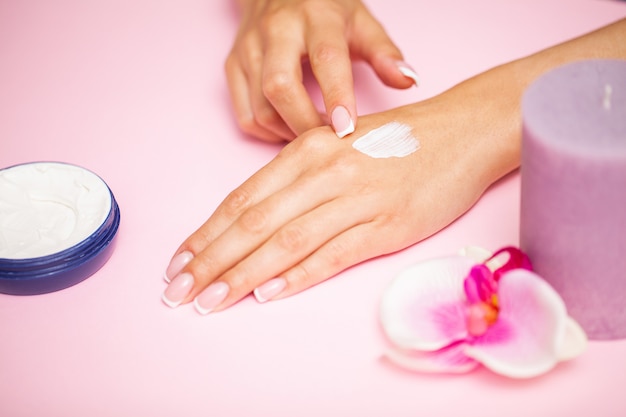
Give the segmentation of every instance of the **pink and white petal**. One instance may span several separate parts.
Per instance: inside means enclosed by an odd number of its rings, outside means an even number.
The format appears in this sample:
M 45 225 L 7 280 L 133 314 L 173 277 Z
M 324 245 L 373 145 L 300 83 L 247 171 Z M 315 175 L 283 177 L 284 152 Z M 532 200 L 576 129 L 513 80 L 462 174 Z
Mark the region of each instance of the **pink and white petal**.
M 527 378 L 537 376 L 551 369 L 559 361 L 559 351 L 565 336 L 567 314 L 563 301 L 553 288 L 533 272 L 522 269 L 510 270 L 503 275 L 499 283 L 499 292 L 500 310 L 497 322 L 483 335 L 475 339 L 467 349 L 466 354 L 475 359 L 494 372 L 516 378 Z
M 380 320 L 384 331 L 391 342 L 400 348 L 430 351 L 438 350 L 456 341 L 465 339 L 468 335 L 465 320 L 465 312 L 466 304 L 463 283 L 465 277 L 474 263 L 472 259 L 461 256 L 455 256 L 428 260 L 415 265 L 405 270 L 394 279 L 383 295 L 380 310 Z
M 469 372 L 479 366 L 478 362 L 464 354 L 465 345 L 460 343 L 435 351 L 429 352 L 400 349 L 391 349 L 383 356 L 394 364 L 407 370 L 429 373 L 452 373 L 457 374 Z
M 563 340 L 558 349 L 558 359 L 561 361 L 571 360 L 580 355 L 587 349 L 587 335 L 578 323 L 569 316 L 566 321 L 566 328 Z

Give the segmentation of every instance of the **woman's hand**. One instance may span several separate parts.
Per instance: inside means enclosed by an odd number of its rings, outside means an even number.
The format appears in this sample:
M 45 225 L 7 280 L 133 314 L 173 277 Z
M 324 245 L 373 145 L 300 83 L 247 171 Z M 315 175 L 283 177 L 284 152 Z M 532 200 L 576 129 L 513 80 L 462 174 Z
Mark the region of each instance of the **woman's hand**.
M 354 134 L 340 141 L 329 127 L 320 127 L 304 133 L 284 148 L 277 157 L 230 194 L 207 221 L 180 246 L 167 269 L 166 276 L 171 281 L 163 295 L 164 302 L 173 307 L 191 300 L 202 314 L 226 308 L 253 291 L 259 301 L 282 298 L 306 289 L 363 260 L 404 248 L 440 230 L 468 209 L 489 185 L 519 165 L 521 142 L 520 102 L 523 92 L 542 73 L 566 62 L 592 58 L 626 58 L 626 18 L 598 30 L 480 74 L 429 100 L 362 118 Z M 353 148 L 352 144 L 367 132 L 391 122 L 408 125 L 422 146 L 405 157 L 373 158 Z
M 230 194 L 207 221 L 180 246 L 166 273 L 171 281 L 162 298 L 170 307 L 194 300 L 197 310 L 202 313 L 225 309 L 253 291 L 259 301 L 286 297 L 312 286 L 363 260 L 404 248 L 440 230 L 459 216 L 475 202 L 487 186 L 516 166 L 518 141 L 510 140 L 510 117 L 497 117 L 499 111 L 508 112 L 511 107 L 483 97 L 484 86 L 467 86 L 458 94 L 451 91 L 435 99 L 362 118 L 355 134 L 339 140 L 329 127 L 320 127 L 307 132 L 286 146 L 277 157 Z M 405 157 L 373 158 L 353 148 L 352 143 L 366 133 L 391 121 L 411 126 L 413 134 L 422 144 L 417 151 Z
M 357 115 L 353 86 L 351 59 L 361 59 L 367 61 L 385 84 L 398 88 L 407 88 L 417 83 L 417 76 L 414 70 L 403 61 L 402 54 L 389 38 L 383 28 L 359 0 L 240 0 L 242 15 L 239 31 L 225 65 L 228 84 L 238 123 L 244 132 L 268 141 L 290 140 L 308 130 L 325 124 L 325 116 L 320 115 L 303 85 L 302 62 L 308 59 L 323 96 L 326 112 L 337 135 L 341 138 L 355 129 Z

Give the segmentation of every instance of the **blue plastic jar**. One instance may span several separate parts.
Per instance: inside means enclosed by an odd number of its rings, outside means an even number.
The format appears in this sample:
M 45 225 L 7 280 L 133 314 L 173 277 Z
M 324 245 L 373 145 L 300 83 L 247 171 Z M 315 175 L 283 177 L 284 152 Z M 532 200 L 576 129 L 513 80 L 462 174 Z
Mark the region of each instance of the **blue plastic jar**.
M 34 162 L 0 169 L 0 292 L 17 295 L 41 294 L 63 289 L 81 282 L 102 267 L 112 255 L 115 239 L 120 221 L 120 211 L 113 194 L 107 184 L 93 172 L 79 166 L 56 162 Z

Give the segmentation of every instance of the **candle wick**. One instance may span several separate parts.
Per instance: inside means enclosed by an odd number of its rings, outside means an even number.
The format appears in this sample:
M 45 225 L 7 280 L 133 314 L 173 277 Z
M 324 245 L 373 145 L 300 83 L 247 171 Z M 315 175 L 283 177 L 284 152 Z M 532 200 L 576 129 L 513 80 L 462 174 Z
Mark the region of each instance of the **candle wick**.
M 609 84 L 605 84 L 604 91 L 603 107 L 607 111 L 611 109 L 611 104 L 612 86 Z

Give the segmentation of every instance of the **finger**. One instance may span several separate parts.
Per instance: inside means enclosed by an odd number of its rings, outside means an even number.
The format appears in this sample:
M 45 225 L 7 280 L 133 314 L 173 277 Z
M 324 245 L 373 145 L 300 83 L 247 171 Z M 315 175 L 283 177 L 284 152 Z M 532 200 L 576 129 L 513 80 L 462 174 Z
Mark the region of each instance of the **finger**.
M 330 116 L 333 129 L 340 138 L 352 133 L 355 129 L 357 115 L 352 72 L 352 66 L 349 49 L 345 36 L 345 27 L 343 21 L 339 20 L 334 22 L 324 19 L 324 21 L 315 20 L 310 22 L 309 30 L 311 34 L 307 46 L 311 68 L 320 87 L 327 112 Z
M 182 271 L 185 266 L 199 253 L 210 244 L 221 234 L 246 210 L 289 184 L 299 171 L 301 162 L 297 154 L 289 158 L 284 158 L 280 155 L 289 151 L 289 145 L 282 150 L 280 154 L 269 163 L 258 171 L 225 198 L 208 220 L 193 233 L 178 247 L 170 261 L 164 274 L 164 279 L 169 282 Z
M 262 245 L 272 234 L 294 218 L 311 210 L 327 197 L 319 184 L 309 186 L 299 183 L 295 186 L 289 186 L 245 211 L 222 233 L 200 252 L 195 257 L 186 267 L 186 271 L 192 273 L 199 291 L 204 287 Z M 310 199 L 311 195 L 319 196 L 314 200 Z
M 197 296 L 194 303 L 199 312 L 203 313 L 225 309 L 245 296 L 261 284 L 279 276 L 279 274 L 305 258 L 330 239 L 362 221 L 370 209 L 364 205 L 355 208 L 350 200 L 346 198 L 340 198 L 324 204 L 314 209 L 283 226 L 256 250 L 221 276 L 216 282 L 221 286 L 226 285 L 229 290 L 227 296 L 218 304 L 211 304 L 215 299 L 211 296 L 212 288 L 208 288 Z
M 398 88 L 406 88 L 420 85 L 420 78 L 411 65 L 404 61 L 401 51 L 390 38 L 383 27 L 364 7 L 360 13 L 355 14 L 355 22 L 350 38 L 350 46 L 353 54 L 369 63 L 381 80 L 387 85 Z
M 172 305 L 169 301 L 178 303 L 192 300 L 196 294 L 258 247 L 283 225 L 301 214 L 309 211 L 318 205 L 333 197 L 333 191 L 328 185 L 328 174 L 308 177 L 288 186 L 241 213 L 224 231 L 209 242 L 202 240 L 215 235 L 214 228 L 210 225 L 211 230 L 205 231 L 201 230 L 188 239 L 187 246 L 198 245 L 202 250 L 189 250 L 196 255 L 184 267 L 181 273 L 173 279 L 165 293 L 167 304 Z M 185 294 L 176 289 L 181 286 L 179 277 L 185 275 Z
M 255 298 L 260 302 L 285 298 L 316 285 L 337 274 L 349 267 L 365 260 L 401 249 L 403 245 L 395 242 L 402 242 L 395 236 L 384 236 L 379 221 L 372 221 L 356 225 L 336 236 L 300 262 L 280 274 L 277 279 L 273 280 L 266 287 L 262 285 L 254 289 Z
M 207 221 L 182 243 L 177 253 L 188 251 L 197 254 L 210 244 L 239 218 L 243 213 L 270 196 L 278 192 L 291 184 L 301 171 L 302 162 L 297 153 L 292 153 L 289 144 L 274 159 L 255 173 L 229 194 L 219 205 Z M 290 157 L 284 157 L 285 153 L 290 153 Z
M 241 185 L 227 196 L 205 223 L 192 234 L 179 246 L 166 269 L 164 276 L 165 280 L 169 282 L 198 254 L 202 251 L 229 227 L 247 210 L 263 200 L 288 186 L 303 173 L 307 161 L 325 159 L 321 154 L 334 151 L 329 140 L 333 138 L 325 128 L 315 129 L 300 137 L 298 141 L 286 145 L 275 158 L 249 178 Z M 310 200 L 310 196 L 306 196 L 305 200 Z
M 227 83 L 238 125 L 246 133 L 269 142 L 278 142 L 288 139 L 293 139 L 294 134 L 284 123 L 268 101 L 264 97 L 260 87 L 255 87 L 255 83 L 260 83 L 260 74 L 262 70 L 262 57 L 242 57 L 232 52 L 226 62 L 225 66 Z
M 264 89 L 263 67 L 258 67 L 248 74 L 249 80 L 248 86 L 250 95 L 250 99 L 256 123 L 266 130 L 271 131 L 285 140 L 293 140 L 297 135 L 286 122 L 270 100 L 266 96 Z M 266 55 L 263 60 L 265 66 L 268 63 Z
M 264 95 L 292 131 L 299 135 L 308 130 L 322 125 L 322 120 L 303 83 L 302 64 L 303 46 L 294 40 L 293 34 L 289 31 L 282 30 L 272 34 L 270 39 L 266 40 L 267 47 L 265 56 L 262 80 L 262 86 Z

